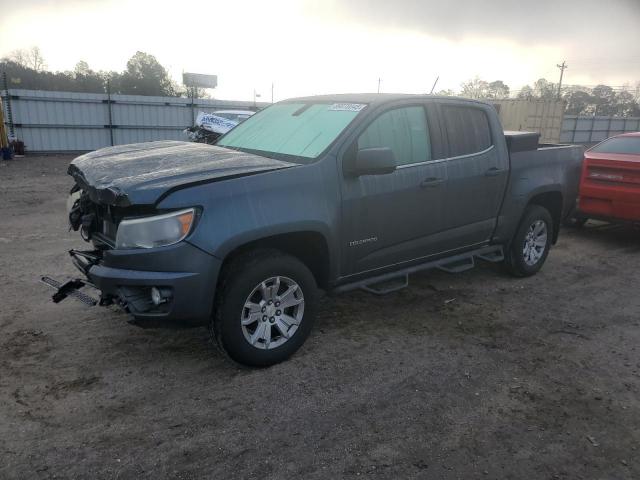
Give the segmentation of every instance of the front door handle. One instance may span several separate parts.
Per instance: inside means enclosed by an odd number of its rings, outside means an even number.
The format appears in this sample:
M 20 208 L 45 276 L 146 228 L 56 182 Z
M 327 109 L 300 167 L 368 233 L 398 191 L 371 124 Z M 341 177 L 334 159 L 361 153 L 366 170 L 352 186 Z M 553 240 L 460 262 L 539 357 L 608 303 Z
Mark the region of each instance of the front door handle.
M 505 170 L 497 168 L 498 167 L 492 167 L 486 171 L 484 175 L 487 176 L 496 176 L 501 174 L 506 171 Z
M 444 179 L 435 177 L 429 177 L 421 182 L 420 186 L 423 188 L 431 188 L 436 187 L 440 185 L 444 182 Z

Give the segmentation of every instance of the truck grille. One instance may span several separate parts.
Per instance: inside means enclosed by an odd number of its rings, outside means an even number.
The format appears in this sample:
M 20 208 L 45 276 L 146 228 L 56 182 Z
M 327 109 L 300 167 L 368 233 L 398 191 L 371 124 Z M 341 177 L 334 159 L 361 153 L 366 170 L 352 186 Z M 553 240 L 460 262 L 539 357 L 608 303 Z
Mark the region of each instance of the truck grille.
M 115 241 L 117 230 L 117 225 L 112 221 L 103 218 L 102 223 L 102 234 L 106 237 L 110 239 Z
M 117 230 L 117 221 L 114 217 L 109 206 L 106 206 L 91 202 L 91 206 L 88 210 L 89 215 L 96 216 L 92 222 L 86 222 L 91 224 L 89 236 L 94 245 L 101 248 L 114 248 Z

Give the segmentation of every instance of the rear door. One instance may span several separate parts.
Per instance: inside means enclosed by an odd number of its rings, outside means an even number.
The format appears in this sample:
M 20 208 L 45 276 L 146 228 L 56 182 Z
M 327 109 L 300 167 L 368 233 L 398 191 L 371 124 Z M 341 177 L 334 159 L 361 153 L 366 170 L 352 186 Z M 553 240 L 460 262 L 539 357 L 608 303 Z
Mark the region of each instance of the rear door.
M 486 242 L 492 234 L 502 201 L 508 178 L 508 158 L 501 149 L 496 148 L 499 135 L 504 135 L 497 121 L 492 125 L 487 110 L 489 106 L 443 102 L 440 106 L 441 118 L 447 141 L 448 149 L 447 171 L 448 183 L 446 194 L 446 213 L 444 225 L 451 248 L 471 247 Z
M 364 175 L 356 177 L 344 176 L 342 186 L 343 207 L 342 226 L 342 275 L 352 275 L 408 262 L 437 253 L 442 248 L 434 234 L 443 229 L 444 204 L 446 184 L 446 169 L 440 128 L 429 104 L 416 103 L 385 107 L 357 131 L 351 144 L 343 156 L 354 155 L 358 148 L 388 147 L 394 152 L 398 166 L 395 172 L 384 175 Z

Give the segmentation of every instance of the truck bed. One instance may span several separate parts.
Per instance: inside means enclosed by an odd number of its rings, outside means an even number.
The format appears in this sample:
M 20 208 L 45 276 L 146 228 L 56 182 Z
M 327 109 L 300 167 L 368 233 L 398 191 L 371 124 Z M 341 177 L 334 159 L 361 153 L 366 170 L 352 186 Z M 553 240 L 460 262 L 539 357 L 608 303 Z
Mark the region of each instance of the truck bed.
M 584 147 L 575 145 L 555 144 L 538 144 L 539 134 L 532 132 L 512 132 L 506 131 L 505 136 L 509 151 L 510 173 L 502 209 L 498 218 L 494 241 L 502 242 L 511 237 L 515 227 L 508 222 L 508 218 L 520 218 L 522 212 L 531 198 L 553 191 L 559 192 L 551 201 L 561 202 L 562 206 L 561 221 L 574 212 L 578 194 L 580 174 L 584 155 Z M 557 237 L 560 220 L 555 226 L 554 237 Z

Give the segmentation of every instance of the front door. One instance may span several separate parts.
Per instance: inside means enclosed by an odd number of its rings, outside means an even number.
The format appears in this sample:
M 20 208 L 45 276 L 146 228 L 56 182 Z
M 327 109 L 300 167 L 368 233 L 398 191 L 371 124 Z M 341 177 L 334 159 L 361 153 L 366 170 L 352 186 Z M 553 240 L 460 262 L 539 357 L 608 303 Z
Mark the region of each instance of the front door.
M 342 187 L 343 212 L 342 221 L 342 276 L 349 276 L 399 265 L 438 253 L 442 248 L 437 235 L 443 228 L 444 205 L 447 182 L 447 171 L 445 162 L 433 155 L 434 131 L 438 137 L 440 129 L 429 125 L 432 116 L 427 114 L 428 105 L 416 104 L 392 107 L 378 114 L 368 125 L 364 127 L 349 151 L 353 154 L 359 149 L 375 147 L 389 147 L 396 157 L 397 168 L 393 173 L 381 175 L 344 176 Z

